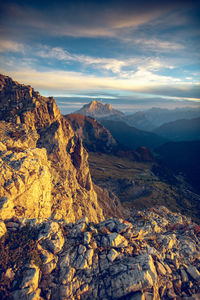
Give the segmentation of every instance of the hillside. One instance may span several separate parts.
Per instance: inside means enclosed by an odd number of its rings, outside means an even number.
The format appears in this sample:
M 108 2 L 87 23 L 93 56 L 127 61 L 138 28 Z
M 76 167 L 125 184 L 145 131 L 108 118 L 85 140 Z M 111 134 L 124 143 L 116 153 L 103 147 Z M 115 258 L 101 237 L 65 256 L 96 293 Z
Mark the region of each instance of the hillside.
M 145 131 L 140 130 L 134 127 L 128 126 L 126 123 L 122 122 L 115 121 L 101 120 L 101 122 L 105 128 L 107 128 L 111 133 L 116 140 L 121 144 L 125 146 L 129 149 L 135 150 L 137 148 L 143 146 L 152 149 L 166 142 L 167 141 L 165 138 L 161 137 L 154 133 L 152 133 Z
M 168 123 L 166 123 L 155 129 L 154 132 L 155 133 L 170 140 L 177 141 L 185 141 L 200 140 L 200 118 L 196 118 L 194 119 L 188 119 L 190 120 L 184 119 L 178 120 Z
M 200 191 L 199 181 L 200 175 L 200 155 L 199 157 L 200 149 L 200 141 L 190 141 L 186 142 L 170 142 L 163 145 L 154 150 L 160 155 L 160 159 L 172 170 L 177 173 L 181 172 L 192 185 L 196 188 L 199 193 Z
M 115 139 L 112 136 L 108 130 L 100 123 L 96 120 L 92 118 L 87 116 L 83 116 L 82 114 L 71 114 L 63 116 L 68 120 L 76 134 L 82 139 L 84 146 L 89 151 L 97 152 L 110 153 L 116 152 L 119 146 Z

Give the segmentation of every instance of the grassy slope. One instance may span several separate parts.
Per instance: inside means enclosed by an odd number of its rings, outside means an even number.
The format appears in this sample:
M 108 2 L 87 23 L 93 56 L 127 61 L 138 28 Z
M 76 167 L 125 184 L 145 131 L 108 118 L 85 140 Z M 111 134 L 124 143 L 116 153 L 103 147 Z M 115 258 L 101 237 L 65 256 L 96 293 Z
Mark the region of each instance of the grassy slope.
M 154 207 L 157 205 L 162 205 L 166 206 L 173 211 L 178 211 L 184 214 L 191 216 L 194 220 L 199 221 L 199 206 L 195 210 L 196 201 L 194 202 L 190 195 L 184 190 L 187 188 L 184 183 L 174 186 L 160 180 L 160 179 L 153 175 L 151 171 L 152 163 L 137 162 L 131 161 L 125 158 L 117 158 L 119 157 L 103 154 L 89 153 L 89 161 L 92 178 L 98 184 L 108 187 L 113 180 L 126 178 L 124 179 L 134 180 L 136 189 L 139 187 L 144 186 L 152 192 L 142 194 L 137 197 L 133 196 L 132 190 L 126 189 L 122 191 L 118 191 L 117 197 L 118 196 L 123 206 L 127 208 L 137 208 L 137 209 L 150 207 Z

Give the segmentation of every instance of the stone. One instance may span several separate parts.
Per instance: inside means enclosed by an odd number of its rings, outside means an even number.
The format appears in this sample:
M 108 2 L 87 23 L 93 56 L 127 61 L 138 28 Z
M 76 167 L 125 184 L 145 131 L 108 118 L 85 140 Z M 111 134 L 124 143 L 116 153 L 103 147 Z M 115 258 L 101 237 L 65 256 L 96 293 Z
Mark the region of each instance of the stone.
M 111 262 L 112 262 L 116 259 L 119 254 L 115 249 L 111 249 L 107 255 L 108 260 Z
M 41 270 L 42 273 L 46 275 L 50 274 L 56 267 L 58 259 L 56 256 L 54 259 L 47 263 L 42 265 Z
M 50 223 L 46 223 L 45 227 L 40 231 L 38 238 L 38 240 L 41 244 L 43 248 L 45 248 L 50 251 L 54 254 L 56 254 L 61 251 L 62 248 L 64 244 L 64 237 L 57 222 L 52 222 Z
M 200 273 L 195 266 L 189 265 L 187 268 L 187 272 L 191 277 L 197 281 L 200 281 Z
M 94 250 L 92 249 L 90 249 L 88 250 L 87 251 L 85 254 L 85 257 L 87 261 L 89 267 L 90 266 L 92 265 L 92 259 L 94 254 Z
M 185 270 L 183 269 L 181 269 L 181 277 L 183 282 L 189 282 L 189 279 L 187 274 Z
M 115 229 L 117 233 L 121 233 L 120 234 L 125 232 L 129 229 L 132 229 L 133 227 L 133 226 L 130 222 L 126 221 L 125 221 L 122 219 L 115 219 L 115 223 L 116 225 Z
M 84 245 L 89 245 L 89 244 L 91 240 L 92 235 L 91 232 L 84 232 L 84 242 L 83 240 Z
M 5 234 L 7 231 L 7 229 L 5 223 L 2 221 L 0 221 L 0 238 L 5 235 Z
M 30 300 L 41 300 L 44 298 L 40 297 L 41 290 L 39 288 L 34 291 L 30 293 L 29 293 L 27 289 L 19 290 L 14 291 L 12 294 L 12 299 L 15 300 L 23 299 Z
M 130 295 L 128 299 L 131 300 L 146 300 L 145 295 L 143 292 L 135 292 L 137 293 L 132 293 L 131 296 Z
M 129 261 L 123 261 L 123 264 L 127 264 L 132 267 L 123 271 L 119 271 L 113 274 L 113 268 L 110 268 L 110 274 L 112 279 L 111 284 L 112 297 L 116 296 L 121 297 L 127 295 L 133 292 L 137 292 L 146 288 L 151 288 L 155 284 L 157 276 L 156 270 L 153 261 L 152 257 L 148 255 L 142 255 L 135 258 L 129 258 Z M 118 271 L 119 269 L 120 261 L 118 265 Z
M 166 276 L 166 272 L 167 273 L 165 268 L 161 263 L 157 262 L 156 263 L 157 271 L 159 274 L 164 276 L 165 274 Z
M 76 272 L 76 270 L 74 269 L 75 268 L 69 267 L 63 270 L 62 271 L 60 274 L 60 282 L 64 285 L 68 284 L 68 283 L 72 282 L 72 280 Z
M 108 244 L 107 245 L 108 247 L 119 248 L 128 246 L 128 242 L 122 235 L 115 233 L 111 233 L 107 236 L 108 240 Z
M 26 269 L 24 274 L 25 274 L 20 285 L 20 288 L 29 290 L 28 291 L 28 294 L 33 292 L 37 290 L 38 286 L 39 278 L 40 271 L 38 267 L 34 265 L 30 265 L 29 268 Z
M 9 278 L 10 280 L 14 280 L 13 279 L 15 275 L 15 272 L 11 269 L 13 268 L 8 268 L 5 273 L 5 277 Z
M 173 289 L 170 289 L 167 291 L 167 295 L 169 299 L 176 299 L 177 297 L 177 296 L 174 291 Z
M 79 245 L 78 251 L 78 255 L 79 253 L 80 255 L 85 253 L 87 249 L 84 245 Z

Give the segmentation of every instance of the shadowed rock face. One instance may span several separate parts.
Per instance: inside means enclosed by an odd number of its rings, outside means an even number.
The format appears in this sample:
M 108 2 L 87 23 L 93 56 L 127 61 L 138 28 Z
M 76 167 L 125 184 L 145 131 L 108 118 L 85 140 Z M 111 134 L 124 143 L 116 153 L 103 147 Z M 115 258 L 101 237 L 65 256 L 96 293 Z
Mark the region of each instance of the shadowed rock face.
M 82 114 L 68 114 L 70 115 L 65 115 L 65 117 L 70 123 L 72 127 L 76 133 L 83 141 L 84 146 L 85 146 L 88 151 L 107 153 L 112 153 L 117 151 L 119 146 L 115 139 L 112 136 L 109 131 L 105 128 L 96 120 L 90 117 L 81 115 Z
M 6 76 L 0 75 L 0 139 L 2 143 L 0 153 L 1 181 L 0 201 L 1 199 L 1 210 L 0 215 L 3 219 L 9 214 L 13 215 L 17 212 L 18 216 L 31 217 L 48 217 L 52 215 L 56 218 L 64 218 L 72 222 L 86 214 L 90 220 L 97 221 L 103 219 L 102 211 L 98 204 L 96 194 L 93 187 L 89 170 L 86 150 L 83 148 L 81 140 L 76 137 L 72 128 L 67 120 L 63 118 L 52 97 L 46 98 L 41 96 L 30 87 L 15 82 L 10 78 Z M 41 216 L 40 208 L 44 209 Z M 44 187 L 43 192 L 39 187 Z M 22 198 L 26 199 L 23 204 Z M 34 209 L 29 208 L 34 205 Z

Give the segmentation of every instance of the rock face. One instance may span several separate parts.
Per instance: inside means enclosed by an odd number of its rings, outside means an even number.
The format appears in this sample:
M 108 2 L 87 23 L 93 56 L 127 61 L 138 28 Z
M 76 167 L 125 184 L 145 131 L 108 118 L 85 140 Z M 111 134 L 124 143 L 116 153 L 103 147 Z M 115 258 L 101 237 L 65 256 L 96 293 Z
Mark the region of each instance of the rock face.
M 1 186 L 0 193 L 0 218 L 4 219 L 8 217 L 14 216 L 30 218 L 46 218 L 52 216 L 57 219 L 65 218 L 66 220 L 73 221 L 86 215 L 92 221 L 98 221 L 103 219 L 102 210 L 98 204 L 97 196 L 93 188 L 87 160 L 87 151 L 83 148 L 81 140 L 75 134 L 69 123 L 60 113 L 52 97 L 46 98 L 41 96 L 30 87 L 19 84 L 6 76 L 0 75 L 0 182 Z
M 32 233 L 37 250 L 37 254 L 40 259 L 39 267 L 35 255 L 30 262 L 24 262 L 18 269 L 10 258 L 7 267 L 1 271 L 6 279 L 6 284 L 11 287 L 7 290 L 8 296 L 14 299 L 106 299 L 197 299 L 200 291 L 200 237 L 197 225 L 193 223 L 187 218 L 179 214 L 172 213 L 164 207 L 160 208 L 135 212 L 129 222 L 122 219 L 110 218 L 97 224 L 88 221 L 88 218 L 82 218 L 73 224 L 62 221 L 44 221 L 39 223 L 32 220 L 18 220 L 18 237 L 20 237 L 20 231 L 25 232 L 24 227 Z M 5 224 L 11 239 L 15 233 L 11 231 L 13 220 L 7 220 Z M 14 248 L 11 247 L 9 254 L 11 256 Z M 2 289 L 2 284 L 0 280 L 0 297 Z M 10 246 L 8 239 L 3 242 Z
M 89 103 L 90 104 L 85 104 L 81 109 L 75 112 L 83 115 L 92 117 L 97 119 L 107 117 L 115 117 L 120 118 L 124 116 L 125 115 L 121 112 L 117 110 L 113 109 L 114 108 L 110 105 L 112 104 L 103 104 L 102 102 L 95 100 L 94 100 Z
M 81 115 L 82 114 L 70 114 L 65 116 L 65 117 L 70 123 L 75 132 L 83 141 L 84 147 L 89 151 L 107 153 L 111 153 L 116 152 L 119 146 L 115 139 L 112 136 L 109 131 L 105 128 L 96 120 L 90 117 Z

